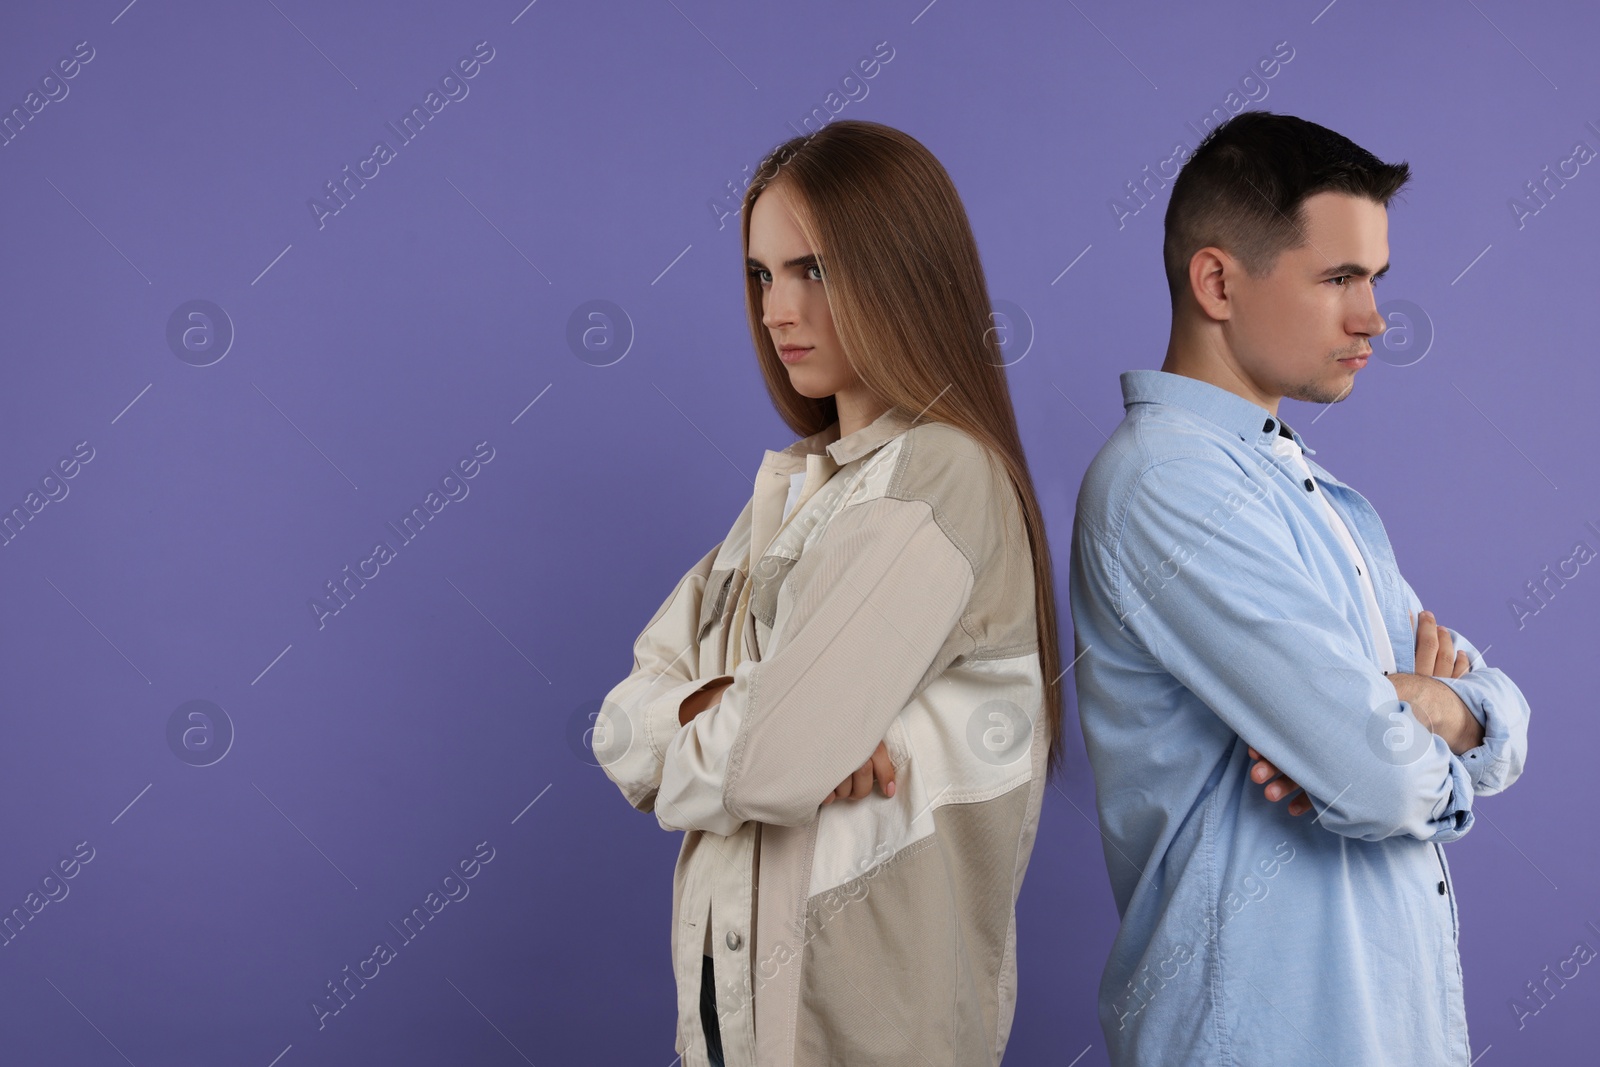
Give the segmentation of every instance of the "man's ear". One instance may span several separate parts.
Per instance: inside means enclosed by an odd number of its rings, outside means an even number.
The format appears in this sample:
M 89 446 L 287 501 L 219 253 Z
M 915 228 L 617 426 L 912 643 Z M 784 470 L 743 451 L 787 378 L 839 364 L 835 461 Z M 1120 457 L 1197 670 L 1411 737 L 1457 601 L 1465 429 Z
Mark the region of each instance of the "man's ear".
M 1211 319 L 1221 321 L 1231 319 L 1231 304 L 1227 284 L 1241 268 L 1236 260 L 1220 248 L 1208 246 L 1197 250 L 1189 261 L 1188 277 L 1191 295 L 1204 315 Z

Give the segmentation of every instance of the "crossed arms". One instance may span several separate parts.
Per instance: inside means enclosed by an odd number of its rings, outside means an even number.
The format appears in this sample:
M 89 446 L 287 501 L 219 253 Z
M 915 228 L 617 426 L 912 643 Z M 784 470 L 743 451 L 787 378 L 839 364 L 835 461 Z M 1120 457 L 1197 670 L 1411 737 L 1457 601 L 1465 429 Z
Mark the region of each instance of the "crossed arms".
M 1281 799 L 1301 789 L 1318 803 L 1321 825 L 1345 836 L 1375 840 L 1402 834 L 1440 842 L 1456 839 L 1470 827 L 1472 798 L 1505 789 L 1520 773 L 1525 753 L 1528 706 L 1516 686 L 1457 631 L 1445 630 L 1448 648 L 1409 584 L 1398 578 L 1407 608 L 1420 619 L 1418 674 L 1383 675 L 1349 620 L 1304 562 L 1289 524 L 1227 456 L 1196 455 L 1166 460 L 1147 469 L 1133 490 L 1114 545 L 1089 540 L 1099 559 L 1085 571 L 1096 600 L 1110 605 L 1152 658 L 1213 712 L 1259 756 L 1251 780 L 1274 784 L 1268 799 Z M 1219 523 L 1205 521 L 1207 507 L 1224 493 L 1242 503 Z M 1390 751 L 1386 738 L 1413 728 L 1421 737 Z
M 971 563 L 940 526 L 927 502 L 884 497 L 846 506 L 790 572 L 769 647 L 759 660 L 744 660 L 729 674 L 701 676 L 697 636 L 702 596 L 716 550 L 685 577 L 635 643 L 635 670 L 605 698 L 611 747 L 594 749 L 603 767 L 636 807 L 654 811 L 663 828 L 733 834 L 747 821 L 799 826 L 816 817 L 818 807 L 865 763 L 889 767 L 880 742 L 901 710 L 970 642 L 960 624 L 975 579 Z
M 1421 673 L 1396 673 L 1387 675 L 1399 698 L 1409 703 L 1421 724 L 1446 741 L 1452 752 L 1459 756 L 1482 745 L 1484 733 L 1482 725 L 1452 689 L 1435 681 L 1433 676 L 1459 678 L 1471 669 L 1471 660 L 1465 650 L 1455 651 L 1453 632 L 1438 624 L 1432 612 L 1426 610 L 1411 618 L 1416 640 L 1415 662 Z M 1264 795 L 1271 802 L 1289 799 L 1288 810 L 1291 815 L 1303 815 L 1314 807 L 1312 799 L 1252 746 L 1248 750 L 1254 763 L 1251 772 L 1252 781 L 1265 784 Z

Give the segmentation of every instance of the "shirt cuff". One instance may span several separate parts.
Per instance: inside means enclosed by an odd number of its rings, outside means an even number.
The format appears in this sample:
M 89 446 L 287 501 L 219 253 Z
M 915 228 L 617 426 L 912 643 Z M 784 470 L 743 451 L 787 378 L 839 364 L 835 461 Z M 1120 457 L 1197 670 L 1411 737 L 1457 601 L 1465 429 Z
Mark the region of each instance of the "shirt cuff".
M 1503 774 L 1507 760 L 1507 747 L 1510 741 L 1510 731 L 1502 716 L 1496 714 L 1493 700 L 1464 676 L 1460 678 L 1435 677 L 1453 690 L 1484 729 L 1484 738 L 1480 745 L 1461 754 L 1458 758 L 1464 765 L 1474 788 L 1493 786 Z
M 723 681 L 732 682 L 733 675 L 719 675 L 706 678 L 694 679 L 678 684 L 650 699 L 645 710 L 646 731 L 651 750 L 658 762 L 665 759 L 667 748 L 675 734 L 681 727 L 679 716 L 682 704 L 689 696 L 710 685 Z
M 1457 840 L 1468 832 L 1473 824 L 1475 817 L 1471 809 L 1475 793 L 1471 778 L 1470 764 L 1463 757 L 1452 756 L 1449 763 L 1451 789 L 1449 795 L 1440 802 L 1440 810 L 1435 812 L 1432 820 L 1439 828 L 1428 840 L 1435 843 L 1447 843 Z

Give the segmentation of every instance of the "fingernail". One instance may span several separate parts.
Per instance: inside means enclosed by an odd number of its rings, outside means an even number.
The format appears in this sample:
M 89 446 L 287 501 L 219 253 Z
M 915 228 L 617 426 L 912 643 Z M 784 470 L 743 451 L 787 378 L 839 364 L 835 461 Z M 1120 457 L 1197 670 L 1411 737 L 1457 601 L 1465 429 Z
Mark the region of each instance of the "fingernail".
M 895 793 L 895 781 L 890 781 L 885 788 L 885 792 L 886 796 L 893 797 Z

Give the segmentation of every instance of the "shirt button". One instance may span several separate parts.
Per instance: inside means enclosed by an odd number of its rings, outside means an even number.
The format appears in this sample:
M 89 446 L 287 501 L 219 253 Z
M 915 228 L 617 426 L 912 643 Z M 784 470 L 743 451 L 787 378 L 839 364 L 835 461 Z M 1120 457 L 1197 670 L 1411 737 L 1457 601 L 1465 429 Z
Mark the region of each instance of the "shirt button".
M 1437 885 L 1437 892 L 1441 895 L 1445 895 L 1447 891 L 1446 884 L 1444 881 L 1440 881 Z
M 1304 487 L 1308 492 L 1313 491 L 1315 487 L 1312 479 L 1308 478 L 1304 481 Z
M 1265 421 L 1263 432 L 1268 433 L 1272 432 L 1274 428 L 1274 421 L 1270 418 Z
M 730 930 L 726 935 L 725 942 L 730 950 L 736 951 L 740 949 L 742 945 L 742 937 L 738 932 Z M 1441 892 L 1443 891 L 1441 882 Z

